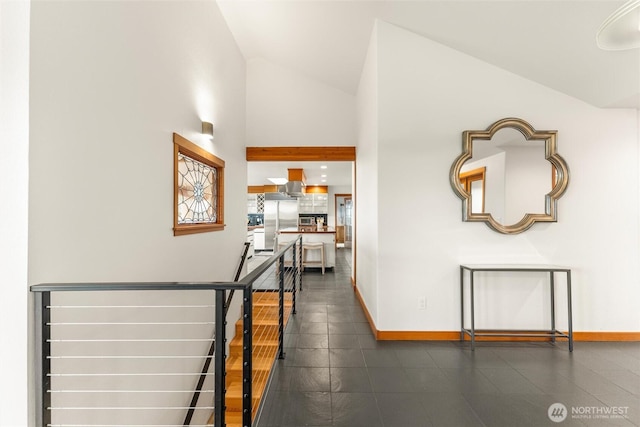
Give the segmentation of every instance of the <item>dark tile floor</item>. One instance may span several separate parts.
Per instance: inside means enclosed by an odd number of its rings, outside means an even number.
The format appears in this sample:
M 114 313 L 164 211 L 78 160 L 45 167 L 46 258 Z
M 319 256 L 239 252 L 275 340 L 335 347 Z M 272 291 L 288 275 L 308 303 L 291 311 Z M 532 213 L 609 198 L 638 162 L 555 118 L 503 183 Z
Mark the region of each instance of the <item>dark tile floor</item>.
M 598 343 L 576 342 L 573 354 L 569 353 L 566 343 L 479 343 L 473 353 L 467 343 L 452 342 L 378 341 L 374 339 L 350 284 L 350 252 L 340 248 L 335 271 L 324 274 L 308 272 L 303 277 L 304 290 L 298 297 L 298 312 L 289 323 L 285 336 L 286 359 L 278 361 L 257 427 L 327 426 L 361 427 L 466 426 L 640 426 L 640 343 Z M 564 404 L 553 418 L 552 404 Z M 558 414 L 567 415 L 563 421 Z

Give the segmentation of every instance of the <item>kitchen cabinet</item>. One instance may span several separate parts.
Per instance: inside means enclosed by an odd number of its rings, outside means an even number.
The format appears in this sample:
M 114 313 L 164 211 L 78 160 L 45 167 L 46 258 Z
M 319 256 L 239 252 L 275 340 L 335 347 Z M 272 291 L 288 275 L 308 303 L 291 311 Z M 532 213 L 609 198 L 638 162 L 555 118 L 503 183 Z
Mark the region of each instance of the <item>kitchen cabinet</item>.
M 254 239 L 254 230 L 248 230 L 247 233 L 247 239 L 246 241 L 251 244 L 250 245 L 247 254 L 247 259 L 251 258 L 253 257 L 255 252 Z
M 254 249 L 257 250 L 265 250 L 265 230 L 262 226 L 261 228 L 256 228 L 252 231 L 254 231 Z
M 264 213 L 264 205 L 265 197 L 264 193 L 249 193 L 247 196 L 247 208 L 249 214 L 259 214 Z
M 302 235 L 302 243 L 323 243 L 325 255 L 325 268 L 334 268 L 336 263 L 336 230 L 330 227 L 323 227 L 322 230 L 315 230 L 307 231 L 297 227 L 295 228 L 281 229 L 278 233 L 278 244 L 283 243 L 287 243 L 297 239 L 299 235 Z M 309 251 L 305 256 L 305 261 L 320 261 L 320 256 L 319 251 Z
M 313 193 L 311 194 L 306 194 L 298 199 L 298 213 L 315 213 L 328 214 L 328 195 L 321 193 Z

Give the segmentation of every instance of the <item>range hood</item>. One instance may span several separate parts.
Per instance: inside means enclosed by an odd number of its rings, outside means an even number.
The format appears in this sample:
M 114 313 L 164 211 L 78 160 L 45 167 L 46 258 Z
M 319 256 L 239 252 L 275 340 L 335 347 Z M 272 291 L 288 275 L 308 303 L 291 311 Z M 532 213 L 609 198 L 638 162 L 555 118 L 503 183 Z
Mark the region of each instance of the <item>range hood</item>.
M 296 198 L 288 195 L 286 192 L 285 186 L 284 185 L 280 185 L 277 187 L 278 191 L 276 192 L 265 192 L 265 201 L 274 200 L 296 200 Z
M 288 181 L 285 185 L 285 190 L 286 194 L 292 197 L 300 197 L 304 196 L 305 192 L 306 182 L 306 178 L 303 169 L 288 169 Z
M 287 195 L 294 197 L 300 197 L 304 196 L 305 184 L 301 181 L 290 181 L 285 184 L 285 191 Z
M 265 196 L 266 200 L 290 200 L 294 198 L 304 197 L 306 185 L 306 178 L 302 169 L 288 169 L 288 182 L 283 185 L 264 186 L 270 188 L 265 190 Z

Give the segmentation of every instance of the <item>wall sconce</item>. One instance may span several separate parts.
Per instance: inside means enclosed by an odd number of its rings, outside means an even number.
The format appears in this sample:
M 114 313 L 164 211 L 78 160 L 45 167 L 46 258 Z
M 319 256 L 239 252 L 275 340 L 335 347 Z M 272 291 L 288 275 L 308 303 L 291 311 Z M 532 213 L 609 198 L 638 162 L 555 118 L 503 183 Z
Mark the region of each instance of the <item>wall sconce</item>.
M 202 124 L 202 134 L 207 136 L 210 138 L 208 139 L 213 139 L 214 132 L 213 129 L 213 125 L 212 123 L 203 121 Z

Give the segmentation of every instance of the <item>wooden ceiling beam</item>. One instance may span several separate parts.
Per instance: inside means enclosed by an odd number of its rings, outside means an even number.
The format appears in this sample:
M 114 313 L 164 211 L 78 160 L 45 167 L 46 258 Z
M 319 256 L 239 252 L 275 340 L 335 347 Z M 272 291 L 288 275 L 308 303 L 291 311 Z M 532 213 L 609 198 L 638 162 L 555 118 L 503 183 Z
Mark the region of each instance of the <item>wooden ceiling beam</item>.
M 324 147 L 246 147 L 246 160 L 249 161 L 356 161 L 356 151 L 354 146 L 326 146 Z

